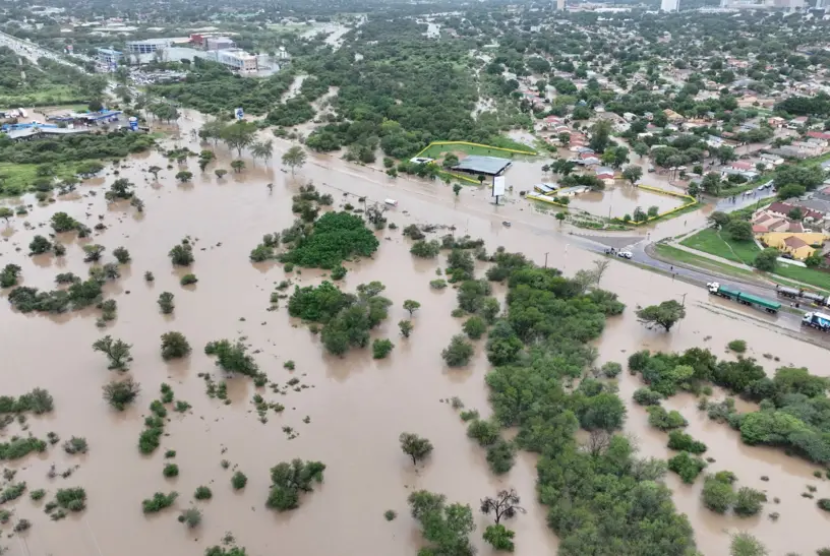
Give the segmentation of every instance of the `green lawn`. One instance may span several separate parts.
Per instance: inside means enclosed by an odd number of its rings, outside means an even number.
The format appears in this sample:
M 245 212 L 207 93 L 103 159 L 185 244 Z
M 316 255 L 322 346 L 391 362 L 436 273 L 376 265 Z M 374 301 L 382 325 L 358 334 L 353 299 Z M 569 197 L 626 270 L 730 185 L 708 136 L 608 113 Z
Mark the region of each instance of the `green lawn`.
M 737 242 L 727 239 L 724 232 L 719 232 L 713 229 L 707 228 L 680 242 L 682 245 L 736 262 L 751 265 L 760 249 L 753 241 L 747 242 Z
M 708 270 L 729 276 L 732 276 L 749 280 L 758 280 L 759 276 L 754 272 L 749 270 L 738 268 L 728 264 L 716 261 L 664 244 L 657 244 L 655 247 L 656 252 L 664 257 L 704 270 Z
M 783 263 L 778 263 L 774 272 L 776 276 L 779 276 L 812 285 L 825 290 L 830 290 L 830 273 L 825 272 L 813 269 L 805 268 L 795 265 L 791 265 Z
M 37 177 L 36 173 L 38 165 L 27 164 L 0 163 L 0 175 L 5 177 L 0 188 L 0 195 L 5 196 L 16 196 L 29 191 L 32 183 Z M 59 165 L 56 167 L 57 177 L 62 178 L 74 176 L 76 173 L 76 163 Z
M 735 262 L 751 265 L 755 257 L 760 250 L 755 243 L 743 243 L 726 240 L 723 231 L 720 237 L 714 229 L 705 229 L 682 241 L 682 245 Z M 830 290 L 830 274 L 822 271 L 783 263 L 779 263 L 773 273 L 768 276 L 771 280 L 790 286 L 799 286 L 793 280 L 825 290 Z M 695 260 L 690 262 L 696 266 L 717 270 L 709 264 L 704 264 L 702 260 L 724 267 L 728 266 L 708 259 L 690 254 L 674 248 L 669 248 L 673 251 L 692 256 Z M 742 272 L 742 269 L 731 268 L 730 274 L 735 275 L 734 271 Z M 683 260 L 673 253 L 672 258 Z
M 515 142 L 507 138 L 500 138 L 498 145 L 494 145 L 490 147 L 461 144 L 439 145 L 432 145 L 418 155 L 439 160 L 446 152 L 463 153 L 467 155 L 480 156 L 490 156 L 510 159 L 514 158 L 522 158 L 524 155 L 515 154 L 499 150 L 499 148 L 505 148 L 517 150 L 531 150 L 531 147 Z

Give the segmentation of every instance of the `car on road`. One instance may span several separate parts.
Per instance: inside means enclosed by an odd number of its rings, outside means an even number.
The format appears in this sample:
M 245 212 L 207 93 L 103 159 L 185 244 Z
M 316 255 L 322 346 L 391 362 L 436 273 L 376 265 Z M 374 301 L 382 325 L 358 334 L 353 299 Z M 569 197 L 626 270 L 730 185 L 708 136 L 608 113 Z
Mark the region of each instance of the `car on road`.
M 616 256 L 623 258 L 630 259 L 633 257 L 633 253 L 629 251 L 618 251 Z

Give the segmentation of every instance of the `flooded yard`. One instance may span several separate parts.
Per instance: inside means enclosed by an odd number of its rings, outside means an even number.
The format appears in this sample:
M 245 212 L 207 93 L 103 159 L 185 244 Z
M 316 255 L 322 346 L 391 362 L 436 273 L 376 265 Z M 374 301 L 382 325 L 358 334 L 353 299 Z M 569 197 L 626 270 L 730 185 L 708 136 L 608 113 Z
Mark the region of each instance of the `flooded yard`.
M 622 219 L 626 214 L 631 216 L 638 207 L 646 213 L 650 207 L 658 207 L 658 214 L 683 205 L 685 201 L 681 198 L 653 192 L 635 187 L 626 182 L 618 180 L 612 185 L 608 185 L 604 191 L 595 191 L 571 197 L 569 206 L 579 210 L 584 210 L 596 216 Z
M 458 197 L 443 183 L 387 177 L 381 170 L 350 165 L 333 155 L 312 154 L 294 178 L 276 162 L 291 144 L 280 139 L 270 164 L 246 158 L 247 170 L 218 179 L 213 168 L 228 168 L 232 156 L 223 146 L 199 145 L 188 132 L 201 118 L 190 112 L 179 138 L 164 145 L 215 149 L 218 159 L 201 174 L 194 159 L 188 160 L 194 183 L 178 186 L 166 159 L 156 152 L 130 158 L 117 176 L 131 179 L 146 207 L 142 214 L 125 202 L 108 203 L 102 194 L 115 177 L 109 165 L 105 177 L 84 183 L 75 194 L 41 207 L 29 195 L 30 215 L 1 224 L 0 263 L 21 265 L 22 285 L 52 290 L 57 273 L 89 274 L 82 247 L 94 242 L 105 246 L 104 262 L 112 262 L 112 249 L 125 246 L 133 261 L 121 267 L 121 278 L 105 287 L 105 297 L 118 302 L 118 318 L 103 329 L 96 329 L 94 309 L 54 316 L 15 313 L 6 303 L 0 309 L 5 351 L 0 377 L 4 395 L 20 395 L 36 387 L 47 388 L 56 400 L 53 414 L 28 419 L 29 432 L 40 439 L 53 430 L 63 439 L 82 435 L 90 444 L 87 456 L 68 456 L 56 445 L 42 454 L 4 463 L 32 490 L 84 486 L 89 509 L 54 523 L 28 495 L 4 506 L 32 522 L 32 530 L 3 541 L 12 556 L 45 556 L 49 554 L 200 555 L 229 531 L 249 554 L 364 554 L 416 554 L 422 539 L 405 503 L 412 490 L 427 489 L 472 506 L 502 488 L 515 487 L 529 513 L 512 520 L 518 556 L 555 554 L 559 541 L 546 525 L 546 509 L 535 502 L 535 457 L 521 452 L 513 469 L 503 477 L 492 476 L 480 447 L 467 438 L 464 423 L 446 401 L 455 396 L 486 417 L 490 414 L 484 377 L 489 368 L 482 339 L 469 366 L 459 371 L 445 367 L 440 354 L 462 323 L 449 315 L 457 303 L 454 290 L 431 290 L 429 283 L 447 260 L 414 259 L 399 228 L 414 223 L 456 226 L 456 234 L 484 238 L 489 252 L 500 246 L 572 273 L 591 264 L 596 255 L 577 249 L 550 216 L 533 212 L 517 193 L 542 179 L 538 163 L 516 163 L 507 180 L 517 191 L 495 208 L 486 189 L 466 188 Z M 249 262 L 248 255 L 264 235 L 292 225 L 291 197 L 308 180 L 335 198 L 335 209 L 366 195 L 369 203 L 393 197 L 399 205 L 385 214 L 399 229 L 377 232 L 381 246 L 373 258 L 345 265 L 350 270 L 340 287 L 351 292 L 359 284 L 379 279 L 393 303 L 389 317 L 372 336 L 391 339 L 396 347 L 388 359 L 375 361 L 368 350 L 356 350 L 341 358 L 326 355 L 318 337 L 288 316 L 285 299 L 271 312 L 269 296 L 283 279 L 301 286 L 320 283 L 326 273 L 315 270 L 286 272 L 281 264 Z M 777 365 L 805 366 L 825 376 L 826 350 L 797 341 L 768 326 L 711 311 L 709 297 L 704 290 L 612 260 L 601 286 L 617 293 L 629 309 L 611 320 L 597 344 L 601 361 L 624 361 L 639 349 L 677 350 L 706 345 L 722 358 L 727 341 L 742 338 L 771 374 Z M 698 501 L 702 480 L 690 487 L 668 474 L 678 509 L 689 516 L 702 554 L 727 555 L 730 531 L 749 530 L 777 554 L 795 551 L 806 555 L 827 544 L 828 515 L 800 495 L 807 483 L 817 485 L 816 497 L 830 497 L 830 482 L 813 479 L 814 466 L 775 450 L 746 447 L 729 427 L 709 421 L 690 396 L 676 396 L 665 405 L 680 410 L 690 423 L 688 432 L 708 444 L 712 471 L 731 469 L 742 485 L 763 489 L 780 500 L 752 519 L 716 516 Z M 300 390 L 277 395 L 243 377 L 227 378 L 228 405 L 207 396 L 203 372 L 220 381 L 223 375 L 203 349 L 209 341 L 243 338 L 270 381 L 283 385 L 296 377 Z M 296 458 L 325 462 L 325 481 L 302 498 L 300 509 L 281 514 L 265 508 L 271 466 Z M 101 388 L 116 375 L 90 346 L 107 333 L 133 345 L 130 375 L 142 385 L 138 401 L 125 412 L 117 413 L 102 399 Z M 667 457 L 666 435 L 648 426 L 645 411 L 630 400 L 641 379 L 626 372 L 619 376 L 620 395 L 629 408 L 625 432 L 635 436 L 642 456 Z M 193 407 L 185 413 L 170 412 L 159 450 L 147 457 L 137 452 L 138 437 L 163 382 Z M 47 234 L 51 215 L 62 210 L 90 227 L 100 222 L 107 227 L 86 240 L 61 233 L 67 256 L 26 255 L 34 234 Z M 635 307 L 685 296 L 688 316 L 668 334 L 649 331 L 636 322 Z M 167 252 L 187 235 L 194 241 L 196 286 L 182 287 Z M 436 446 L 431 458 L 415 467 L 399 449 L 398 435 L 405 431 L 425 436 Z M 182 331 L 194 350 L 187 359 L 165 363 L 159 351 L 161 333 Z M 595 210 L 669 202 L 670 196 L 652 200 L 629 186 L 619 187 L 610 201 L 597 200 Z M 147 517 L 140 502 L 157 492 L 179 492 L 174 508 Z M 395 323 L 408 316 L 400 305 L 406 298 L 420 301 L 411 338 L 401 339 Z M 175 520 L 179 510 L 193 505 L 204 511 L 203 525 L 193 533 Z M 256 394 L 286 407 L 261 424 L 251 398 Z M 477 530 L 471 537 L 483 556 L 496 554 L 480 537 L 490 520 L 475 510 Z M 175 450 L 180 476 L 169 480 L 162 475 L 165 450 Z M 155 301 L 163 290 L 175 294 L 175 313 L 162 316 Z M 247 487 L 233 491 L 229 480 L 236 469 L 248 475 Z M 193 493 L 200 484 L 213 489 L 211 501 L 193 501 Z M 60 471 L 78 466 L 68 478 L 46 478 L 52 464 Z M 4 430 L 5 438 L 27 433 L 15 422 Z M 759 357 L 766 351 L 781 357 L 780 364 Z M 388 523 L 382 514 L 391 508 L 399 517 Z M 161 166 L 158 184 L 146 169 Z M 777 524 L 765 517 L 771 511 L 781 512 Z M 298 436 L 290 440 L 282 427 L 291 427 Z M 293 359 L 295 371 L 283 366 Z

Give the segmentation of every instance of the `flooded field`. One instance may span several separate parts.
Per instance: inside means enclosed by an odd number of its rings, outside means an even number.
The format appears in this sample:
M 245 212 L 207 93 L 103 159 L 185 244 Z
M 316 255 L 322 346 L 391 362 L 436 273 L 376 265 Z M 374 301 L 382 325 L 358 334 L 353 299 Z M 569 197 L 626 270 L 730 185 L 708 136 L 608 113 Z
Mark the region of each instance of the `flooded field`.
M 134 182 L 147 208 L 140 214 L 126 203 L 107 203 L 102 193 L 115 178 L 112 173 L 82 185 L 75 194 L 41 207 L 29 196 L 21 202 L 35 204 L 29 215 L 1 225 L 0 263 L 21 265 L 22 285 L 51 289 L 58 272 L 88 273 L 81 246 L 95 242 L 107 247 L 103 262 L 112 262 L 111 250 L 124 245 L 133 261 L 121 267 L 121 278 L 105 287 L 106 298 L 118 301 L 118 318 L 102 330 L 95 327 L 98 311 L 91 310 L 52 317 L 0 308 L 5 350 L 0 378 L 4 395 L 19 395 L 36 387 L 47 388 L 56 400 L 53 414 L 28 419 L 29 432 L 41 439 L 51 430 L 64 439 L 82 435 L 90 444 L 87 456 L 68 456 L 56 445 L 43 454 L 5 463 L 30 490 L 46 488 L 48 501 L 58 488 L 84 486 L 89 509 L 54 523 L 28 495 L 3 506 L 33 523 L 32 530 L 3 541 L 12 556 L 114 554 L 140 556 L 152 552 L 198 556 L 230 531 L 249 554 L 366 554 L 416 554 L 422 538 L 405 504 L 411 490 L 428 489 L 477 508 L 478 500 L 508 486 L 516 488 L 529 512 L 511 521 L 518 556 L 554 554 L 558 540 L 546 526 L 544 508 L 535 503 L 534 457 L 522 453 L 510 473 L 498 479 L 489 472 L 482 450 L 466 437 L 464 424 L 445 400 L 456 396 L 486 417 L 490 412 L 484 378 L 488 365 L 481 340 L 474 359 L 465 370 L 446 369 L 439 354 L 462 323 L 449 315 L 457 303 L 452 289 L 437 292 L 428 285 L 445 261 L 414 259 L 399 229 L 412 223 L 455 225 L 458 233 L 486 239 L 488 250 L 503 246 L 571 273 L 589 266 L 596 256 L 576 248 L 551 216 L 534 212 L 515 193 L 495 208 L 486 189 L 465 188 L 458 198 L 444 183 L 389 178 L 377 169 L 348 165 L 335 156 L 312 154 L 295 179 L 276 162 L 291 143 L 276 139 L 277 149 L 269 165 L 246 158 L 248 170 L 216 179 L 213 168 L 228 168 L 231 157 L 223 146 L 215 147 L 219 159 L 202 174 L 192 158 L 193 184 L 177 185 L 165 159 L 155 152 L 130 158 L 119 173 Z M 291 197 L 308 179 L 335 198 L 336 207 L 364 195 L 372 202 L 394 197 L 399 205 L 386 216 L 400 228 L 378 232 L 382 244 L 373 259 L 351 264 L 342 288 L 352 291 L 358 284 L 380 279 L 394 305 L 387 320 L 372 336 L 390 338 L 397 345 L 388 359 L 377 362 L 366 349 L 341 358 L 325 355 L 318 338 L 288 316 L 284 300 L 276 311 L 267 311 L 275 284 L 288 278 L 298 285 L 317 284 L 324 276 L 320 271 L 284 272 L 281 264 L 250 264 L 248 254 L 264 235 L 291 225 Z M 776 365 L 793 364 L 826 375 L 826 351 L 778 333 L 775 328 L 712 312 L 706 291 L 614 260 L 601 284 L 618 294 L 629 310 L 609 323 L 597 345 L 601 361 L 623 361 L 641 348 L 676 350 L 706 345 L 722 358 L 727 341 L 742 337 L 770 373 Z M 830 497 L 830 483 L 812 478 L 815 467 L 777 451 L 743 446 L 735 431 L 707 420 L 691 397 L 677 396 L 665 405 L 680 410 L 690 422 L 689 433 L 708 444 L 714 470 L 729 469 L 737 474 L 741 485 L 763 489 L 782 502 L 766 504 L 764 515 L 750 519 L 716 516 L 698 502 L 702 479 L 690 488 L 668 475 L 678 509 L 690 516 L 702 554 L 726 555 L 730 531 L 750 530 L 776 555 L 792 551 L 806 555 L 827 544 L 828 516 L 800 494 L 808 483 L 818 486 L 816 497 Z M 295 377 L 307 388 L 278 395 L 241 377 L 227 379 L 228 405 L 207 396 L 202 372 L 221 380 L 223 375 L 203 350 L 207 341 L 244 338 L 269 380 L 283 385 Z M 301 498 L 301 508 L 281 515 L 265 508 L 270 467 L 296 457 L 326 463 L 325 482 Z M 123 414 L 113 411 L 101 397 L 101 387 L 115 376 L 91 344 L 107 333 L 133 344 L 130 373 L 143 388 L 137 402 Z M 57 238 L 68 247 L 66 257 L 26 256 L 33 235 L 47 234 L 49 217 L 62 210 L 91 227 L 100 221 L 108 228 L 83 241 L 68 233 Z M 170 412 L 159 450 L 141 457 L 136 446 L 150 402 L 158 397 L 161 383 L 169 383 L 178 399 L 193 405 L 185 414 Z M 666 435 L 648 427 L 645 411 L 630 400 L 640 378 L 620 375 L 621 396 L 630 407 L 625 431 L 637 437 L 641 455 L 667 457 Z M 685 295 L 688 315 L 669 335 L 646 330 L 635 320 L 635 307 Z M 166 253 L 186 235 L 195 241 L 193 272 L 199 284 L 184 288 Z M 406 430 L 430 438 L 436 450 L 417 469 L 399 450 L 398 435 Z M 182 331 L 194 349 L 190 357 L 170 364 L 161 360 L 159 336 L 167 331 Z M 169 490 L 180 494 L 173 508 L 148 517 L 141 512 L 141 500 Z M 396 323 L 407 315 L 400 305 L 405 298 L 421 301 L 411 339 L 400 338 Z M 286 407 L 261 424 L 251 400 L 255 393 Z M 204 511 L 203 525 L 192 533 L 176 520 L 179 511 L 192 505 Z M 478 529 L 471 537 L 483 556 L 496 554 L 480 537 L 489 520 L 475 510 Z M 174 480 L 162 477 L 165 450 L 175 450 L 180 473 Z M 175 314 L 161 315 L 155 300 L 162 291 L 175 293 Z M 242 491 L 233 491 L 229 480 L 236 469 L 250 479 Z M 212 500 L 193 502 L 193 491 L 202 484 L 213 489 Z M 52 464 L 59 472 L 78 466 L 69 478 L 46 478 Z M 178 144 L 199 151 L 184 126 Z M 154 164 L 162 167 L 158 185 L 145 169 Z M 24 434 L 16 422 L 5 429 L 5 437 Z M 759 357 L 768 351 L 782 358 L 778 364 Z M 399 516 L 387 523 L 382 514 L 392 508 Z M 777 524 L 765 518 L 773 510 L 782 514 Z M 194 125 L 200 118 L 191 112 L 183 125 Z M 290 441 L 282 427 L 292 427 L 298 436 Z M 293 372 L 282 367 L 290 359 L 297 364 Z M 154 283 L 143 280 L 147 270 L 155 275 Z

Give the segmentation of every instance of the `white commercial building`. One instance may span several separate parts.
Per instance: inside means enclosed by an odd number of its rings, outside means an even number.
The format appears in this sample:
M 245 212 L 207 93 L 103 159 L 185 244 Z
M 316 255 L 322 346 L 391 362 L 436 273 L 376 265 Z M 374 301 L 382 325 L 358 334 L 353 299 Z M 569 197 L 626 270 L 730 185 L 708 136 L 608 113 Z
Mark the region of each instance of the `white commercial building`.
M 679 0 L 661 0 L 661 10 L 665 12 L 674 12 L 678 10 L 679 6 Z
M 240 49 L 226 49 L 228 50 L 211 51 L 211 53 L 215 53 L 216 61 L 233 69 L 239 71 L 257 71 L 258 67 L 257 61 L 257 57 L 246 52 Z

